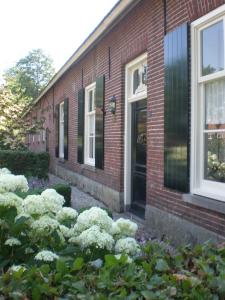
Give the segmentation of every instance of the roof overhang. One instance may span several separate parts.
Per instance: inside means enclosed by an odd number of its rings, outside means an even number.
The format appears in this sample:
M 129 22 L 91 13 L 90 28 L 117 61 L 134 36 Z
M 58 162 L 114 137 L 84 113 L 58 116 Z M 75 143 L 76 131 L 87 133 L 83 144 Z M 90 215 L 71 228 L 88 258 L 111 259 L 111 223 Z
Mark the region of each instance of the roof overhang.
M 39 96 L 33 101 L 31 106 L 29 110 L 24 114 L 26 115 L 35 104 L 46 94 L 63 75 L 67 71 L 85 55 L 89 51 L 95 46 L 97 42 L 105 36 L 108 32 L 110 30 L 135 6 L 142 0 L 120 0 L 105 17 L 101 22 L 74 53 L 61 68 L 53 77 L 48 84 L 43 90 Z

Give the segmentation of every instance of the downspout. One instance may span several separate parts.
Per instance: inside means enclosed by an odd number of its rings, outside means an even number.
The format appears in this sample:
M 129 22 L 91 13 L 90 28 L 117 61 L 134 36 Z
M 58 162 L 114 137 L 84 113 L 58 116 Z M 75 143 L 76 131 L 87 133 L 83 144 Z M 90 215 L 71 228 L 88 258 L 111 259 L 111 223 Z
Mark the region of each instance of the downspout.
M 163 0 L 164 15 L 164 35 L 168 34 L 167 33 L 167 0 Z

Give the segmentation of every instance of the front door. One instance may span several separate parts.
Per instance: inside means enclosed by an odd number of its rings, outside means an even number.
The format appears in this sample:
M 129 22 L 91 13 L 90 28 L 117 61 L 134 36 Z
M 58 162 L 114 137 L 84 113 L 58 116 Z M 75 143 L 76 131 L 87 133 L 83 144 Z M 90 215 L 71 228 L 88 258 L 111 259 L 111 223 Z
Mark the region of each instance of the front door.
M 146 103 L 147 105 L 146 99 L 132 103 L 132 141 L 131 145 L 132 149 L 131 154 L 132 161 L 131 174 L 131 209 L 136 213 L 141 216 L 143 216 L 145 211 L 146 197 L 146 141 L 147 143 L 146 136 Z

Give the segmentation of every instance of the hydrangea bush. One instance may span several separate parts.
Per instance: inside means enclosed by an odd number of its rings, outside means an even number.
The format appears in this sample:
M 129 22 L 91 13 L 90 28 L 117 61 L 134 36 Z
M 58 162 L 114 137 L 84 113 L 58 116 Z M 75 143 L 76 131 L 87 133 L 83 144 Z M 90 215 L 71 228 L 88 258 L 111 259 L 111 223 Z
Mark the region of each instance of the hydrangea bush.
M 52 257 L 52 261 L 65 257 L 69 253 L 73 258 L 82 253 L 87 258 L 98 259 L 109 253 L 118 254 L 126 253 L 134 257 L 138 255 L 140 251 L 139 246 L 134 238 L 137 229 L 137 225 L 129 220 L 121 219 L 114 221 L 105 210 L 97 207 L 93 207 L 79 214 L 75 209 L 68 207 L 63 207 L 65 201 L 63 196 L 59 195 L 54 189 L 47 189 L 39 195 L 29 195 L 24 199 L 17 196 L 15 192 L 28 190 L 28 186 L 26 178 L 21 175 L 14 175 L 5 168 L 0 170 L 0 210 L 1 214 L 0 225 L 1 229 L 0 244 L 0 254 L 3 259 L 3 265 L 5 268 L 26 263 L 28 261 L 33 264 L 41 260 L 46 261 Z M 120 245 L 121 241 L 129 237 L 133 242 L 127 241 Z
M 187 246 L 173 254 L 169 252 L 159 244 L 153 242 L 140 246 L 134 238 L 138 228 L 134 222 L 121 218 L 115 221 L 102 209 L 94 207 L 79 214 L 73 208 L 63 207 L 64 199 L 55 190 L 49 189 L 45 191 L 40 195 L 31 195 L 23 199 L 16 195 L 15 191 L 28 189 L 27 182 L 25 176 L 15 176 L 6 169 L 0 169 L 0 299 L 31 299 L 35 300 L 50 299 L 89 299 L 116 300 L 131 299 L 138 300 L 151 299 L 164 300 L 168 299 L 193 300 L 197 299 L 206 300 L 220 300 L 225 299 L 225 244 L 214 247 L 208 243 L 202 246 L 198 245 L 193 249 Z

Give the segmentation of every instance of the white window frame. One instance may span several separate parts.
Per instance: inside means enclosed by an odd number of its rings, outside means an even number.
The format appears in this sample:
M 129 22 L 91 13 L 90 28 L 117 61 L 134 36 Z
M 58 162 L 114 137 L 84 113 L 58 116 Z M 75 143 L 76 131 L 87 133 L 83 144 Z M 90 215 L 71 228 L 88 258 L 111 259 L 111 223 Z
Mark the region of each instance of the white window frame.
M 204 127 L 204 114 L 203 114 L 205 106 L 204 99 L 204 84 L 213 80 L 217 80 L 225 78 L 225 69 L 209 75 L 201 76 L 201 40 L 200 35 L 202 30 L 222 20 L 224 23 L 224 44 L 225 42 L 225 5 L 223 5 L 195 21 L 191 25 L 191 46 L 192 44 L 191 53 L 192 60 L 191 62 L 192 66 L 191 93 L 191 180 L 190 187 L 191 193 L 222 201 L 225 201 L 225 183 L 216 182 L 204 179 L 204 142 L 203 133 L 205 132 Z
M 46 129 L 42 129 L 42 142 L 45 142 L 46 140 Z
M 95 166 L 95 97 L 96 83 L 94 82 L 85 88 L 85 134 L 84 153 L 84 163 L 91 166 Z M 93 142 L 93 158 L 89 157 L 89 140 L 90 136 L 89 127 L 89 120 L 90 116 L 94 116 L 94 126 L 93 133 L 94 131 Z M 93 94 L 94 109 L 90 112 L 89 111 L 89 94 L 92 90 Z
M 32 141 L 34 144 L 35 140 L 35 135 L 33 133 L 32 137 Z
M 62 102 L 61 104 L 60 102 L 59 113 L 59 157 L 63 159 L 64 157 L 64 102 Z
M 133 74 L 135 70 L 141 68 L 145 63 L 147 66 L 147 53 L 144 53 L 126 65 L 125 70 L 125 117 L 124 140 L 124 145 L 125 143 L 124 152 L 124 203 L 127 208 L 131 203 L 131 133 L 132 123 L 131 125 L 132 117 L 132 103 L 140 100 L 147 99 L 147 85 L 142 88 L 139 93 L 133 94 Z

